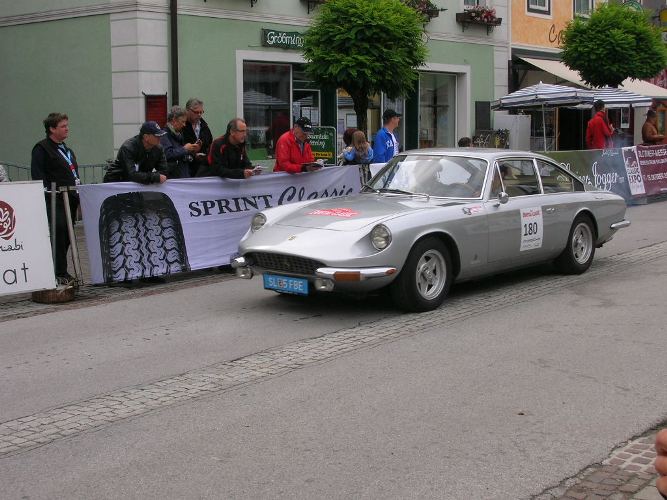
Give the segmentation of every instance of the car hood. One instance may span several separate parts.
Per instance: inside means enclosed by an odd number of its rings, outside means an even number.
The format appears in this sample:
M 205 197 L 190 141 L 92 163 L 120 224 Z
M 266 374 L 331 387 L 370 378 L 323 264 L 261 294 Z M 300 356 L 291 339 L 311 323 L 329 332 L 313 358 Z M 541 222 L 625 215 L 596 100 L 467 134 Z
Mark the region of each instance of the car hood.
M 318 228 L 337 231 L 352 231 L 360 229 L 366 226 L 409 213 L 434 209 L 445 206 L 461 204 L 465 202 L 412 196 L 368 194 L 344 197 L 323 199 L 299 208 L 280 219 L 276 224 L 280 226 L 310 228 Z

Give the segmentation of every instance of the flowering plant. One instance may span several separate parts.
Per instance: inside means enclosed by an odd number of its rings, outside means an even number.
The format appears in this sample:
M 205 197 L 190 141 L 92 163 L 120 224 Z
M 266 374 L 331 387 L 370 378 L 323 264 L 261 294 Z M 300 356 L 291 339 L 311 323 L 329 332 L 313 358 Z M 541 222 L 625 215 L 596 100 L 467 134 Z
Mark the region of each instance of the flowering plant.
M 487 23 L 495 22 L 497 19 L 496 15 L 496 11 L 494 8 L 480 5 L 477 5 L 466 10 L 466 12 L 471 19 L 475 21 L 479 21 Z
M 440 11 L 447 10 L 443 8 L 439 8 L 432 0 L 402 0 L 407 6 L 413 8 L 416 12 L 429 19 L 433 18 L 438 16 Z

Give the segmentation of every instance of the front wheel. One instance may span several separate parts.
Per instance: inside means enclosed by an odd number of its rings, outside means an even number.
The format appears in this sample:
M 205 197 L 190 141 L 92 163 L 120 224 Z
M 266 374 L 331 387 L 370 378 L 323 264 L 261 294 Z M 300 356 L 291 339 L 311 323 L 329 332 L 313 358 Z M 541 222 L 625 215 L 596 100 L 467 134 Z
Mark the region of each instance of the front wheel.
M 574 220 L 568 239 L 567 245 L 559 257 L 555 261 L 556 267 L 562 272 L 566 274 L 581 274 L 589 268 L 593 260 L 595 252 L 595 242 L 596 240 L 594 226 L 589 216 L 581 215 Z
M 442 304 L 449 290 L 452 280 L 450 251 L 442 241 L 434 237 L 428 237 L 417 242 L 411 250 L 401 272 L 392 285 L 390 290 L 393 300 L 398 307 L 407 311 L 416 312 L 433 310 Z

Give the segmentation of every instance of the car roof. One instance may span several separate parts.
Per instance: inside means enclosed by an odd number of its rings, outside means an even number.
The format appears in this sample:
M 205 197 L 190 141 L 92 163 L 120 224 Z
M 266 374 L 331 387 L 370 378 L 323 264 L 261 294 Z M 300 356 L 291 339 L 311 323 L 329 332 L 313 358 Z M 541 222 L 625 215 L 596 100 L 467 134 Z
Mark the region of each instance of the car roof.
M 431 148 L 408 150 L 399 154 L 418 155 L 445 155 L 467 157 L 473 157 L 482 158 L 488 160 L 493 160 L 497 158 L 511 156 L 527 157 L 536 158 L 540 158 L 553 161 L 547 157 L 530 151 L 488 148 L 482 148 L 467 147 L 463 148 Z

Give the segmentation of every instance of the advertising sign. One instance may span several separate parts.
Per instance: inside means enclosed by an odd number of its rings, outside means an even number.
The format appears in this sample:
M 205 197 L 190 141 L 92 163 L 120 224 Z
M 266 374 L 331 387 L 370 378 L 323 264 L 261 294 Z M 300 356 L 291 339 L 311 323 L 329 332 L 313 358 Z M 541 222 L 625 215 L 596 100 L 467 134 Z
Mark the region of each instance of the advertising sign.
M 317 126 L 313 126 L 313 130 L 309 137 L 309 141 L 315 160 L 324 159 L 326 164 L 334 164 L 336 160 L 336 147 L 337 143 L 336 138 L 336 131 L 335 127 Z
M 247 179 L 196 178 L 170 180 L 163 184 L 147 185 L 126 182 L 89 185 L 82 185 L 79 189 L 92 283 L 102 283 L 162 275 L 229 264 L 230 260 L 238 252 L 238 243 L 248 229 L 253 215 L 265 209 L 296 202 L 357 193 L 360 189 L 360 179 L 357 167 L 332 167 L 309 173 L 295 174 L 278 173 L 254 176 Z
M 42 182 L 2 182 L 0 186 L 0 295 L 19 293 L 56 288 L 56 286 Z
M 262 46 L 283 48 L 288 49 L 301 50 L 303 47 L 303 33 L 297 32 L 289 32 L 267 29 L 261 29 L 261 42 Z

